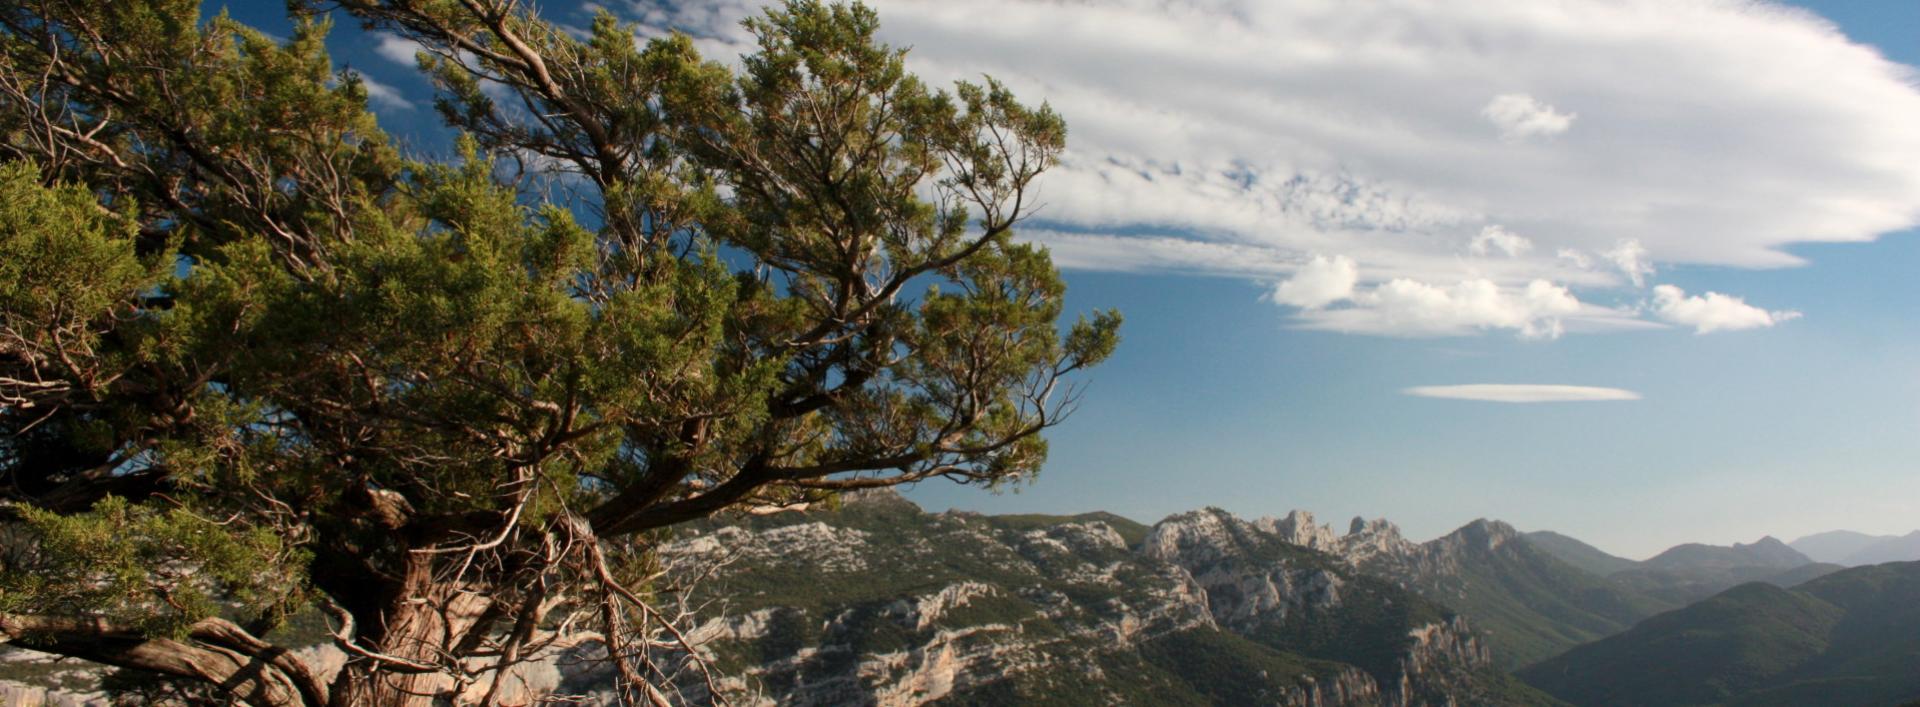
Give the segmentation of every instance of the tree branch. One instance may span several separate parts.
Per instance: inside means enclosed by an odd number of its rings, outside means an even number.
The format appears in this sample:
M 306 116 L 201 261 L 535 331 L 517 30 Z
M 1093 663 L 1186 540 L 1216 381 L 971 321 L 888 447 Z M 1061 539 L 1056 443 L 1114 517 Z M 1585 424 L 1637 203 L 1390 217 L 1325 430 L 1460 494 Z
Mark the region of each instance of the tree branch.
M 207 682 L 248 703 L 256 705 L 303 705 L 319 707 L 328 703 L 328 691 L 306 665 L 283 648 L 264 642 L 228 620 L 217 618 L 204 619 L 189 628 L 183 640 L 148 637 L 135 628 L 98 619 L 34 615 L 0 614 L 0 634 L 10 643 L 34 650 L 116 666 Z

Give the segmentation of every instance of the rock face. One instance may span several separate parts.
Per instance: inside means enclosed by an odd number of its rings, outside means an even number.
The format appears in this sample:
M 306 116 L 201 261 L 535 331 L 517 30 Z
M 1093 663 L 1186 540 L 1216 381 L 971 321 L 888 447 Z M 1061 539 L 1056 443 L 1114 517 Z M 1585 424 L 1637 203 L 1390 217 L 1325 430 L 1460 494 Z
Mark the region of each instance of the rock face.
M 1330 533 L 1310 529 L 1311 516 L 1297 511 L 1281 522 L 1244 522 L 1217 508 L 1173 516 L 1156 526 L 1141 547 L 1141 555 L 1185 568 L 1206 591 L 1213 617 L 1220 626 L 1270 646 L 1354 664 L 1375 680 L 1382 705 L 1441 704 L 1455 701 L 1486 703 L 1485 687 L 1500 682 L 1487 645 L 1462 617 L 1405 589 L 1358 571 L 1352 562 L 1291 541 L 1302 537 L 1322 542 Z M 1413 549 L 1390 523 L 1356 521 L 1356 532 L 1325 546 L 1370 558 Z
M 1255 527 L 1276 536 L 1282 541 L 1290 544 L 1331 553 L 1337 552 L 1338 535 L 1328 526 L 1316 525 L 1314 517 L 1310 512 L 1294 510 L 1282 519 L 1262 518 L 1252 522 Z
M 754 704 L 793 705 L 975 703 L 1379 705 L 1524 703 L 1539 697 L 1493 669 L 1486 644 L 1460 616 L 1393 585 L 1362 575 L 1336 557 L 1293 541 L 1328 543 L 1337 539 L 1304 514 L 1249 523 L 1213 508 L 1162 520 L 1133 548 L 1107 522 L 1067 520 L 1037 527 L 968 514 L 927 514 L 899 498 L 872 494 L 831 515 L 762 519 L 690 533 L 664 550 L 670 554 L 732 553 L 734 559 L 714 585 L 714 598 L 729 604 L 697 632 L 732 678 L 726 686 Z M 1371 525 L 1370 548 L 1399 548 L 1398 531 L 1379 523 Z M 772 545 L 798 532 L 833 539 L 834 547 Z

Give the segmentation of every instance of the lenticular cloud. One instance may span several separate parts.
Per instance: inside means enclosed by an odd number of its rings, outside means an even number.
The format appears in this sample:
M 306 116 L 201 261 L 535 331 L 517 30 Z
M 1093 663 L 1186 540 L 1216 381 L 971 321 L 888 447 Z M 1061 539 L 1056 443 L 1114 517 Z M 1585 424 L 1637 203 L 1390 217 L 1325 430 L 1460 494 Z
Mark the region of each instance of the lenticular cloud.
M 1638 400 L 1641 396 L 1635 392 L 1617 388 L 1540 384 L 1468 384 L 1468 385 L 1422 386 L 1405 389 L 1404 394 L 1419 397 L 1509 403 L 1576 402 Z

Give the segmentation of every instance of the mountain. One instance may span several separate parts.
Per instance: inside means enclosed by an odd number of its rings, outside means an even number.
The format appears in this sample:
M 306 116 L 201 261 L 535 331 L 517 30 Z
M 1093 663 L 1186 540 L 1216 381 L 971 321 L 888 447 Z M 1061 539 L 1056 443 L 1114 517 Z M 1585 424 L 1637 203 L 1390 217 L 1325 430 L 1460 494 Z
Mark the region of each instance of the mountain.
M 1529 543 L 1566 563 L 1595 575 L 1603 577 L 1638 566 L 1639 562 L 1609 554 L 1574 538 L 1550 531 L 1526 532 L 1523 537 Z
M 1397 697 L 1410 703 L 1504 704 L 1536 701 L 1540 696 L 1517 693 L 1505 674 L 1491 668 L 1491 655 L 1483 639 L 1462 616 L 1378 576 L 1359 571 L 1339 557 L 1291 542 L 1290 538 L 1270 531 L 1272 523 L 1243 521 L 1222 510 L 1211 508 L 1168 518 L 1156 526 L 1140 549 L 1143 554 L 1187 569 L 1206 590 L 1214 617 L 1221 625 L 1277 649 L 1291 650 L 1360 666 L 1376 677 L 1403 682 Z M 1355 523 L 1346 549 L 1366 553 L 1390 547 L 1399 536 L 1390 524 Z M 1391 530 L 1386 536 L 1369 531 Z
M 788 513 L 692 527 L 661 549 L 666 561 L 718 567 L 697 603 L 713 606 L 694 635 L 714 652 L 728 690 L 756 693 L 776 704 L 1280 704 L 1284 705 L 1555 704 L 1552 699 L 1493 667 L 1485 643 L 1468 619 L 1388 582 L 1357 572 L 1336 557 L 1294 544 L 1215 508 L 1169 517 L 1129 541 L 1107 516 L 987 516 L 965 513 L 930 514 L 890 493 L 862 495 L 835 512 Z
M 1676 546 L 1642 563 L 1644 568 L 1668 570 L 1675 569 L 1753 567 L 1788 569 L 1814 562 L 1775 537 L 1767 536 L 1752 544 L 1735 544 L 1729 547 L 1692 543 Z
M 1840 569 L 1839 565 L 1818 563 L 1769 535 L 1754 543 L 1717 546 L 1695 543 L 1676 546 L 1629 569 L 1609 575 L 1609 579 L 1625 587 L 1673 605 L 1684 606 L 1747 582 L 1764 582 L 1785 587 Z
M 1895 538 L 1896 536 L 1871 535 L 1845 530 L 1836 530 L 1802 537 L 1787 544 L 1816 562 L 1847 564 L 1848 557 L 1877 543 Z
M 1846 556 L 1840 564 L 1855 566 L 1920 560 L 1920 531 L 1915 531 L 1907 535 L 1886 538 Z
M 1789 589 L 1759 582 L 1740 585 L 1696 604 L 1648 619 L 1622 634 L 1587 645 L 1519 671 L 1525 680 L 1567 701 L 1582 705 L 1779 705 L 1894 704 L 1919 699 L 1920 695 L 1920 561 L 1844 569 Z
M 1816 561 L 1847 566 L 1856 566 L 1920 560 L 1920 529 L 1903 536 L 1883 535 L 1869 535 L 1851 531 L 1837 530 L 1804 537 L 1789 543 L 1791 547 Z
M 1496 665 L 1511 668 L 1556 655 L 1572 647 L 1624 630 L 1643 618 L 1676 606 L 1614 583 L 1546 552 L 1506 523 L 1479 519 L 1445 536 L 1422 544 L 1406 541 L 1392 522 L 1354 518 L 1346 535 L 1336 535 L 1329 526 L 1314 526 L 1311 514 L 1297 510 L 1283 519 L 1254 521 L 1289 542 L 1330 553 L 1363 573 L 1379 576 L 1458 611 L 1484 632 Z

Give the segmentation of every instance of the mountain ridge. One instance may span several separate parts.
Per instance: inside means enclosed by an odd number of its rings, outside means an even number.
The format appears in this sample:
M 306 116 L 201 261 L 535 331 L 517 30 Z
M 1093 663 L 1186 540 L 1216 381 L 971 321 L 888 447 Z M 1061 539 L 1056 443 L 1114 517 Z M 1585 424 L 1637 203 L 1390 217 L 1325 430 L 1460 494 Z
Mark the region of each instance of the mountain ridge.
M 1839 564 L 1856 566 L 1920 560 L 1920 529 L 1903 536 L 1891 536 L 1848 555 Z
M 692 527 L 662 550 L 665 556 L 702 562 L 725 555 L 734 560 L 716 575 L 711 598 L 729 605 L 698 628 L 730 675 L 741 675 L 728 689 L 759 692 L 778 704 L 839 704 L 877 694 L 880 704 L 1282 704 L 1286 705 L 1557 704 L 1494 666 L 1487 645 L 1469 619 L 1396 584 L 1359 572 L 1330 554 L 1290 544 L 1219 509 L 1192 511 L 1156 522 L 1137 543 L 1128 542 L 1102 515 L 996 517 L 964 512 L 930 513 L 895 495 L 875 493 L 848 498 L 837 510 L 755 517 Z
M 1687 704 L 1774 705 L 1890 704 L 1907 702 L 1920 694 L 1920 672 L 1912 668 L 1920 658 L 1920 561 L 1843 569 L 1789 589 L 1761 582 L 1741 584 L 1698 603 L 1648 619 L 1629 630 L 1518 671 L 1523 680 L 1576 704 L 1682 705 Z

